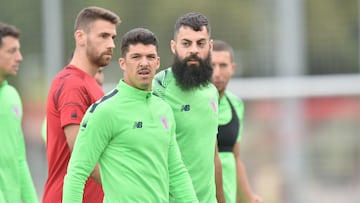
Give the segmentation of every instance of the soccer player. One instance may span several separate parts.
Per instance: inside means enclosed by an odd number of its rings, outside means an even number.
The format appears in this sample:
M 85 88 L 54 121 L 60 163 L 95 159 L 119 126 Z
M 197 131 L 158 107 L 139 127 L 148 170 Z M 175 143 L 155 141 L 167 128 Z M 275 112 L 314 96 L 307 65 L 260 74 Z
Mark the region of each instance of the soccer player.
M 154 94 L 164 99 L 172 108 L 174 112 L 176 121 L 176 135 L 182 157 L 186 166 L 189 171 L 199 201 L 205 203 L 212 203 L 217 202 L 217 195 L 219 203 L 223 201 L 222 186 L 221 182 L 217 182 L 219 186 L 216 188 L 215 179 L 215 161 L 217 168 L 217 178 L 221 177 L 221 167 L 217 153 L 216 137 L 218 122 L 218 93 L 215 87 L 211 82 L 212 69 L 211 64 L 210 51 L 212 47 L 212 41 L 210 38 L 210 26 L 207 18 L 203 14 L 192 12 L 179 17 L 175 24 L 174 38 L 171 42 L 171 50 L 174 55 L 174 61 L 171 67 L 161 71 L 155 76 L 153 83 L 153 88 Z
M 76 45 L 73 56 L 69 64 L 54 77 L 48 95 L 46 115 L 47 123 L 47 143 L 46 147 L 48 160 L 48 177 L 46 181 L 43 198 L 43 202 L 61 202 L 62 196 L 63 181 L 72 149 L 79 129 L 80 123 L 88 107 L 93 103 L 104 95 L 103 91 L 94 78 L 100 67 L 107 66 L 110 62 L 115 46 L 114 39 L 117 33 L 116 28 L 120 22 L 120 18 L 114 13 L 108 10 L 97 7 L 88 7 L 81 10 L 76 18 L 75 25 L 74 36 Z M 103 196 L 101 185 L 94 181 L 101 182 L 97 168 L 95 168 L 92 178 L 87 181 L 83 198 L 83 202 L 102 202 Z
M 220 96 L 219 109 L 219 122 L 217 139 L 218 141 L 219 156 L 221 160 L 223 180 L 223 189 L 227 203 L 245 202 L 248 203 L 257 203 L 262 202 L 261 198 L 252 192 L 246 174 L 245 168 L 240 156 L 240 142 L 242 133 L 243 125 L 244 104 L 237 96 L 226 90 L 227 84 L 235 71 L 236 65 L 234 61 L 234 56 L 232 47 L 225 42 L 220 40 L 214 40 L 213 45 L 213 49 L 211 54 L 213 71 L 212 80 L 218 91 Z
M 95 75 L 95 77 L 94 77 L 98 84 L 102 87 L 104 82 L 104 74 L 103 69 L 105 68 L 101 67 L 100 67 Z
M 22 57 L 20 50 L 20 32 L 16 27 L 0 22 L 0 132 L 2 145 L 0 148 L 0 202 L 18 202 L 33 203 L 38 202 L 37 196 L 26 158 L 26 152 L 22 127 L 22 115 L 23 115 L 21 99 L 16 89 L 12 86 L 8 84 L 7 79 L 17 74 Z
M 100 167 L 102 183 L 105 195 L 104 202 L 149 202 L 164 203 L 169 201 L 169 192 L 173 194 L 176 200 L 180 202 L 198 202 L 188 173 L 182 161 L 175 136 L 175 122 L 173 113 L 169 105 L 158 97 L 152 95 L 152 80 L 161 63 L 158 54 L 158 39 L 150 30 L 142 28 L 135 28 L 126 33 L 122 38 L 121 47 L 121 56 L 118 63 L 124 72 L 124 78 L 120 80 L 116 88 L 90 107 L 85 115 L 81 124 L 81 128 L 74 147 L 64 184 L 63 202 L 80 202 L 85 181 L 98 161 Z
M 104 82 L 104 76 L 103 67 L 100 67 L 96 73 L 94 79 L 95 77 L 96 82 L 102 87 Z M 46 119 L 45 117 L 42 124 L 41 133 L 42 137 L 45 144 L 46 144 L 46 126 L 47 124 Z

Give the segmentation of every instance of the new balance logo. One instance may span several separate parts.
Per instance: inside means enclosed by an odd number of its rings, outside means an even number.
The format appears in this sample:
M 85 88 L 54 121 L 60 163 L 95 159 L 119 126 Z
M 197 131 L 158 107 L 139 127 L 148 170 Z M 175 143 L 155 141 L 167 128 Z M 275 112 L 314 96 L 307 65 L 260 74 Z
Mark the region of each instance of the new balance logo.
M 143 124 L 140 120 L 139 122 L 135 122 L 133 128 L 142 128 L 143 126 Z
M 190 105 L 186 104 L 188 105 L 182 105 L 181 110 L 182 111 L 190 111 Z

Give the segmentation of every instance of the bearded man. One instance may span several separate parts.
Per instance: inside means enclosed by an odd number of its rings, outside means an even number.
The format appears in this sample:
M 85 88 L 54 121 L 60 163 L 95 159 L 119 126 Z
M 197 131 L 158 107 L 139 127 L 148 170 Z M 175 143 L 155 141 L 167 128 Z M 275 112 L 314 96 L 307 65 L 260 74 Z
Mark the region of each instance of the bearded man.
M 212 49 L 212 41 L 210 37 L 210 26 L 206 17 L 199 13 L 190 12 L 180 17 L 175 24 L 174 38 L 171 42 L 171 49 L 174 56 L 174 61 L 172 67 L 161 71 L 156 75 L 153 81 L 153 94 L 162 98 L 171 106 L 175 116 L 176 124 L 176 136 L 179 147 L 184 163 L 188 170 L 192 180 L 199 202 L 208 203 L 224 202 L 224 198 L 222 189 L 221 166 L 219 161 L 216 141 L 218 120 L 218 100 L 219 98 L 217 90 L 211 82 L 212 71 L 210 50 Z

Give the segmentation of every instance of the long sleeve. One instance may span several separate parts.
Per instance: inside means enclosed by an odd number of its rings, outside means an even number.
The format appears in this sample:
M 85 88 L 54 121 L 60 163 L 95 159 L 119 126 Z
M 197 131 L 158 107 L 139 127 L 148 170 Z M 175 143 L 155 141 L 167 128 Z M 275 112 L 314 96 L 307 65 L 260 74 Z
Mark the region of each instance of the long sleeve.
M 19 109 L 18 110 L 20 114 L 19 117 L 20 121 L 18 131 L 18 144 L 19 148 L 18 153 L 19 168 L 21 185 L 21 197 L 24 203 L 35 203 L 39 202 L 35 188 L 30 171 L 27 161 L 26 156 L 26 151 L 24 137 L 21 126 L 22 116 L 23 111 L 22 110 L 22 105 L 20 97 L 18 96 Z
M 82 120 L 80 130 L 75 142 L 72 154 L 69 163 L 66 175 L 64 179 L 63 194 L 63 202 L 65 203 L 82 202 L 84 187 L 86 181 L 93 170 L 101 154 L 105 148 L 108 141 L 107 136 L 112 134 L 106 131 L 104 126 L 106 121 L 104 119 L 100 119 L 90 112 L 91 107 L 90 107 Z
M 37 196 L 29 168 L 27 163 L 24 137 L 22 129 L 22 121 L 23 111 L 21 99 L 16 89 L 8 84 L 5 80 L 0 86 L 0 130 L 2 146 L 0 149 L 0 202 L 20 202 L 31 203 L 38 202 Z
M 199 202 L 196 195 L 192 182 L 191 178 L 182 160 L 180 151 L 178 145 L 176 141 L 175 134 L 173 134 L 171 140 L 169 151 L 169 166 L 168 164 L 169 170 L 170 192 L 175 200 L 177 202 L 192 203 Z
M 24 139 L 22 133 L 21 134 L 19 140 L 20 147 L 19 154 L 19 162 L 21 181 L 21 194 L 22 200 L 26 203 L 35 203 L 39 202 L 38 199 L 37 195 L 30 171 L 26 158 L 26 153 Z

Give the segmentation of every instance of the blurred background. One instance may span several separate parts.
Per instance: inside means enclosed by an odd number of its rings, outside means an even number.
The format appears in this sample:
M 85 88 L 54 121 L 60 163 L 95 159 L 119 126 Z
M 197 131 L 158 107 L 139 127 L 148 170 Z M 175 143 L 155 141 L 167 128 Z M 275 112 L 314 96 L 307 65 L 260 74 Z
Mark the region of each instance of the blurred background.
M 123 21 L 118 28 L 117 46 L 119 46 L 120 38 L 127 30 L 137 27 L 145 27 L 155 32 L 160 40 L 161 67 L 165 68 L 171 65 L 173 57 L 168 46 L 173 35 L 173 27 L 177 17 L 187 12 L 196 11 L 203 13 L 209 18 L 212 28 L 212 38 L 225 40 L 234 47 L 237 66 L 236 74 L 228 88 L 243 99 L 246 104 L 241 156 L 245 163 L 251 184 L 255 192 L 261 195 L 266 203 L 313 203 L 324 202 L 331 203 L 360 202 L 360 54 L 360 8 L 358 0 L 197 0 L 175 0 L 171 1 L 157 0 L 148 1 L 134 0 L 80 0 L 76 1 L 64 0 L 33 0 L 29 1 L 15 0 L 10 1 L 0 0 L 0 21 L 16 25 L 22 32 L 21 45 L 24 58 L 17 76 L 8 81 L 20 91 L 24 106 L 24 115 L 23 124 L 27 147 L 28 160 L 40 199 L 47 173 L 47 165 L 45 149 L 41 136 L 41 126 L 45 115 L 47 91 L 52 78 L 67 62 L 74 47 L 73 26 L 76 15 L 84 7 L 92 5 L 104 7 L 117 13 Z M 112 89 L 122 76 L 117 60 L 120 53 L 117 47 L 111 64 L 105 68 L 105 91 Z

